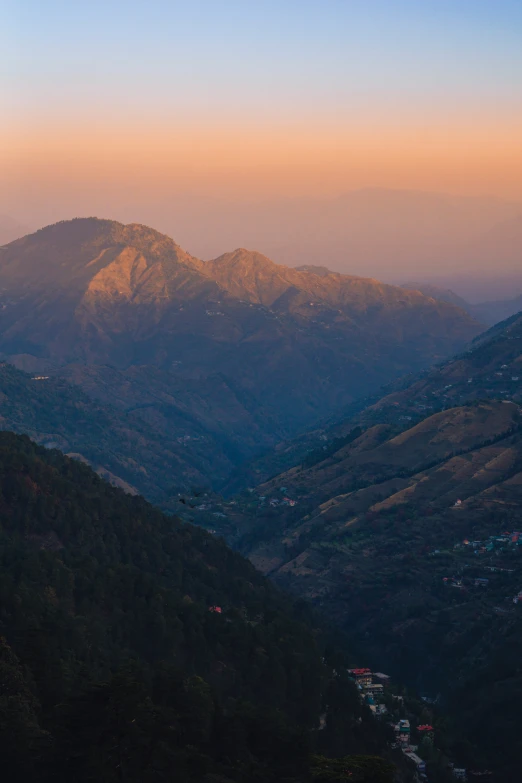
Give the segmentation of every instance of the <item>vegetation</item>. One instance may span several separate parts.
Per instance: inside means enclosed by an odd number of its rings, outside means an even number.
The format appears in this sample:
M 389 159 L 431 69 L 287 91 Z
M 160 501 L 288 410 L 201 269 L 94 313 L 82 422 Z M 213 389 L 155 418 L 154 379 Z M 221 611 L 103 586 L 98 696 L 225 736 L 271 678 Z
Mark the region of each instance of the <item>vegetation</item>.
M 209 458 L 201 453 L 202 449 L 189 449 L 154 429 L 140 416 L 94 400 L 78 388 L 57 377 L 45 377 L 39 380 L 7 363 L 0 363 L 0 380 L 1 428 L 30 436 L 34 440 L 49 447 L 54 447 L 87 461 L 107 479 L 131 491 L 138 491 L 152 501 L 164 506 L 172 501 L 168 491 L 175 485 L 175 493 L 202 479 L 209 469 Z M 228 462 L 215 470 L 222 471 L 231 468 Z
M 339 676 L 346 662 L 305 605 L 285 598 L 244 559 L 204 532 L 166 516 L 139 497 L 130 496 L 102 481 L 89 467 L 32 443 L 27 437 L 4 432 L 0 436 L 0 725 L 0 749 L 4 778 L 29 783 L 98 781 L 136 783 L 163 781 L 307 781 L 318 771 L 312 751 L 334 755 L 388 753 L 389 731 L 376 723 L 348 680 Z M 392 767 L 377 760 L 353 760 L 354 769 L 378 769 L 392 781 Z M 322 713 L 327 715 L 323 730 L 317 731 Z

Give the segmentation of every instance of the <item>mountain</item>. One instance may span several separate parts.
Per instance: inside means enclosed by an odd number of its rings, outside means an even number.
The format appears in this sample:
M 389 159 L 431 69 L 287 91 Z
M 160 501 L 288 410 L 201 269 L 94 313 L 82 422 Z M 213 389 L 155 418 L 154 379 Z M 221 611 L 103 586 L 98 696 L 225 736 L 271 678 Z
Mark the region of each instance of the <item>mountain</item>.
M 473 316 L 481 322 L 489 325 L 493 325 L 506 319 L 513 315 L 522 311 L 522 293 L 518 296 L 511 299 L 488 301 L 482 302 L 473 306 L 470 311 Z
M 513 400 L 518 402 L 522 401 L 522 312 L 492 327 L 474 340 L 467 351 L 418 376 L 409 377 L 364 410 L 364 420 L 405 422 L 404 416 L 421 417 L 438 408 L 453 406 L 479 399 L 487 398 Z M 351 426 L 346 421 L 345 426 Z
M 410 486 L 409 474 L 427 465 L 435 465 L 458 451 L 468 452 L 484 441 L 495 440 L 512 427 L 522 401 L 522 313 L 495 326 L 475 339 L 467 351 L 429 370 L 390 385 L 386 394 L 355 404 L 350 415 L 280 446 L 279 453 L 254 461 L 250 474 L 251 479 L 257 474 L 260 492 L 271 491 L 280 484 L 316 500 L 317 506 L 335 496 L 345 494 L 353 483 L 374 484 L 383 492 L 381 481 L 408 472 L 404 486 Z M 279 462 L 292 462 L 290 469 L 278 474 L 267 485 L 266 476 Z M 460 487 L 458 473 L 454 488 L 459 498 L 464 498 L 469 486 Z M 501 474 L 479 473 L 481 480 L 496 480 Z M 418 489 L 425 493 L 431 485 L 425 477 Z M 407 502 L 416 503 L 416 490 L 406 496 Z M 505 468 L 512 469 L 509 459 Z
M 254 247 L 278 263 L 294 267 L 305 265 L 321 265 L 342 273 L 374 277 L 392 282 L 418 279 L 419 274 L 446 279 L 462 271 L 462 286 L 454 289 L 471 301 L 471 291 L 477 291 L 476 301 L 487 298 L 503 298 L 511 295 L 510 279 L 518 266 L 516 222 L 522 211 L 521 203 L 492 197 L 464 197 L 442 192 L 385 188 L 362 188 L 335 195 L 291 197 L 253 197 L 243 192 L 239 198 L 229 194 L 214 197 L 193 192 L 176 190 L 165 199 L 152 198 L 142 190 L 133 192 L 131 206 L 126 193 L 111 200 L 115 218 L 127 223 L 130 215 L 139 215 L 141 221 L 173 237 L 196 257 L 207 259 L 213 258 L 234 247 Z M 69 194 L 67 201 L 28 212 L 32 225 L 39 215 L 40 225 L 50 222 L 50 216 L 85 214 L 85 193 Z M 103 195 L 99 200 L 91 192 L 88 201 L 97 213 L 105 214 L 108 201 Z M 23 215 L 27 205 L 18 204 L 17 214 Z
M 493 325 L 505 320 L 522 310 L 522 294 L 511 299 L 487 301 L 476 304 L 471 304 L 450 289 L 445 289 L 430 283 L 412 283 L 403 284 L 403 288 L 410 290 L 417 290 L 428 296 L 438 300 L 448 302 L 464 310 L 482 324 Z
M 345 673 L 344 652 L 306 606 L 294 604 L 265 580 L 248 562 L 202 531 L 165 516 L 144 501 L 109 486 L 87 466 L 35 445 L 27 437 L 0 433 L 0 542 L 2 601 L 0 624 L 0 745 L 4 775 L 29 783 L 101 781 L 208 783 L 307 781 L 320 778 L 334 761 L 310 754 L 329 752 L 343 757 L 355 783 L 395 782 L 394 765 L 374 755 L 381 751 L 388 759 L 402 755 L 390 749 L 391 731 L 374 719 Z M 411 780 L 402 772 L 400 781 Z
M 417 290 L 429 297 L 452 304 L 468 312 L 470 311 L 471 305 L 464 299 L 450 289 L 445 289 L 429 283 L 423 283 L 409 282 L 401 285 L 401 287 L 410 290 Z
M 204 451 L 217 468 L 209 477 L 215 485 L 221 483 L 225 463 L 237 464 L 286 437 L 295 434 L 403 373 L 421 368 L 457 350 L 481 331 L 480 325 L 457 307 L 376 281 L 330 273 L 322 276 L 277 265 L 258 253 L 240 249 L 205 264 L 184 251 L 172 239 L 144 226 L 90 218 L 61 222 L 0 248 L 1 322 L 0 350 L 5 359 L 30 372 L 60 376 L 78 385 L 98 401 L 143 419 L 158 436 Z M 174 464 L 171 484 L 181 479 Z
M 75 385 L 69 384 L 59 377 L 25 373 L 6 363 L 0 365 L 0 429 L 28 434 L 32 439 L 48 448 L 58 448 L 66 453 L 90 464 L 100 475 L 129 492 L 142 494 L 163 507 L 175 505 L 178 500 L 178 491 L 208 485 L 208 474 L 226 478 L 235 464 L 221 451 L 219 441 L 213 442 L 210 433 L 206 432 L 187 441 L 183 435 L 169 438 L 147 423 L 144 416 L 96 401 Z M 178 426 L 183 433 L 184 420 L 180 416 Z M 209 455 L 210 451 L 215 452 L 211 462 Z
M 410 422 L 419 422 L 434 412 L 483 399 L 500 399 L 522 401 L 522 313 L 493 327 L 477 337 L 466 351 L 421 373 L 409 375 L 390 384 L 378 393 L 365 399 L 361 398 L 345 409 L 344 416 L 325 419 L 318 427 L 294 438 L 282 441 L 273 449 L 246 463 L 231 474 L 225 486 L 228 495 L 238 492 L 246 485 L 254 486 L 300 463 L 318 461 L 339 449 L 345 438 L 350 437 L 355 427 L 382 424 L 390 425 L 393 432 L 398 433 L 410 427 Z

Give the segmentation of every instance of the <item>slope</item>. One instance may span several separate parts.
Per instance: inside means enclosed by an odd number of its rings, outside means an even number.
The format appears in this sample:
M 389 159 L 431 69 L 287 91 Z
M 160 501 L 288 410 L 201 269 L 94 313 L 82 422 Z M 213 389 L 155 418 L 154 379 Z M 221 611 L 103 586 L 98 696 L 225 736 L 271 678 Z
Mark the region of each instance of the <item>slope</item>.
M 231 540 L 257 566 L 284 587 L 313 601 L 363 648 L 374 666 L 408 682 L 452 713 L 460 754 L 469 764 L 476 753 L 483 767 L 496 770 L 501 781 L 516 782 L 519 771 L 516 747 L 519 728 L 517 703 L 522 693 L 522 676 L 514 652 L 522 642 L 522 616 L 518 606 L 522 549 L 519 545 L 522 502 L 522 411 L 515 402 L 491 401 L 444 410 L 398 434 L 386 423 L 355 431 L 342 447 L 313 464 L 299 466 L 258 487 L 254 494 L 222 505 Z M 491 732 L 487 727 L 497 722 L 503 729 Z
M 106 484 L 85 465 L 34 445 L 27 437 L 0 433 L 0 545 L 2 608 L 0 620 L 0 743 L 3 773 L 9 778 L 32 781 L 197 781 L 310 780 L 310 750 L 386 751 L 388 732 L 373 721 L 351 685 L 334 674 L 309 610 L 295 608 L 246 561 L 203 532 L 165 516 L 146 503 Z M 392 781 L 394 769 L 380 759 L 353 760 L 354 769 L 368 769 L 353 777 L 361 783 Z M 326 700 L 335 705 L 335 711 L 322 733 L 313 734 Z
M 234 463 L 226 458 L 219 443 L 213 443 L 209 432 L 199 428 L 199 433 L 187 441 L 184 437 L 186 421 L 180 414 L 177 424 L 178 434 L 169 438 L 148 424 L 143 416 L 117 409 L 114 405 L 98 403 L 76 386 L 72 386 L 59 378 L 25 373 L 3 362 L 0 366 L 0 429 L 28 434 L 32 439 L 48 448 L 57 448 L 87 462 L 104 477 L 131 492 L 139 492 L 162 506 L 168 505 L 171 496 L 195 486 L 207 485 L 209 473 L 226 478 Z M 196 423 L 191 421 L 191 432 L 196 431 Z M 212 450 L 214 455 L 211 465 L 209 455 Z
M 245 483 L 260 484 L 269 477 L 302 462 L 319 462 L 328 455 L 337 451 L 356 426 L 367 427 L 376 424 L 387 424 L 397 434 L 438 411 L 480 400 L 495 399 L 522 401 L 522 313 L 496 325 L 477 337 L 466 351 L 421 373 L 409 375 L 387 386 L 377 394 L 357 401 L 346 409 L 343 417 L 331 417 L 315 430 L 303 434 L 298 438 L 281 442 L 278 447 L 243 467 L 241 478 L 236 482 L 234 475 L 228 483 L 232 491 Z
M 401 388 L 383 396 L 374 405 L 367 408 L 365 414 L 368 418 L 377 417 L 382 421 L 385 413 L 395 409 L 393 416 L 397 422 L 397 417 L 405 414 L 421 416 L 437 408 L 461 404 L 475 399 L 498 398 L 520 401 L 522 393 L 522 314 L 517 314 L 496 325 L 476 338 L 467 351 L 416 378 L 410 378 L 400 384 Z
M 408 290 L 415 290 L 419 291 L 425 295 L 441 301 L 445 301 L 454 305 L 470 313 L 471 306 L 467 301 L 450 289 L 443 288 L 430 283 L 406 282 L 401 287 Z
M 417 283 L 412 282 L 401 285 L 405 289 L 421 291 L 424 295 L 454 304 L 467 312 L 479 322 L 491 326 L 507 319 L 521 311 L 522 307 L 522 294 L 513 298 L 480 302 L 476 304 L 471 304 L 450 289 L 446 289 L 429 283 Z

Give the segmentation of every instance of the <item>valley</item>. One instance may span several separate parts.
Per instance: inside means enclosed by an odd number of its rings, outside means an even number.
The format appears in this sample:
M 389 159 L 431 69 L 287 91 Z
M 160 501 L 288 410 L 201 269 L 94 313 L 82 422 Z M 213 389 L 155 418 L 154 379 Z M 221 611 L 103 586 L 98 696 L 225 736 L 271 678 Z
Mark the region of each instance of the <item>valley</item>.
M 0 167 L 0 778 L 8 783 L 522 783 L 522 112 L 522 4 L 507 0 L 320 2 L 209 0 L 191 2 L 21 2 L 2 7 Z
M 510 651 L 520 643 L 520 528 L 522 449 L 521 316 L 515 316 L 485 331 L 455 300 L 442 301 L 437 293 L 384 285 L 377 281 L 341 275 L 319 266 L 284 267 L 242 248 L 206 263 L 192 257 L 167 237 L 146 227 L 90 219 L 58 223 L 0 249 L 0 277 L 2 281 L 0 403 L 3 429 L 31 436 L 56 461 L 61 450 L 131 497 L 142 494 L 164 510 L 206 529 L 208 542 L 222 537 L 282 589 L 314 606 L 343 634 L 342 646 L 411 689 L 412 708 L 396 711 L 388 698 L 387 714 L 395 720 L 439 721 L 451 716 L 435 752 L 421 750 L 430 761 L 430 781 L 447 781 L 449 760 L 472 770 L 491 769 L 511 782 L 516 721 L 510 691 L 522 686 Z M 367 736 L 383 730 L 380 754 L 393 750 L 387 724 L 359 694 L 349 709 L 371 715 Z M 492 740 L 484 726 L 493 703 L 504 724 Z M 324 747 L 335 756 L 351 746 L 336 744 L 335 731 Z M 231 599 L 215 598 L 210 609 L 221 615 Z M 41 539 L 58 546 L 53 527 Z M 403 775 L 413 770 L 407 750 Z M 492 751 L 494 744 L 502 749 L 502 764 Z M 392 761 L 401 768 L 400 745 Z
M 515 374 L 520 363 L 522 318 L 518 315 L 479 337 L 464 354 L 405 381 L 349 418 L 316 431 L 286 446 L 286 458 L 298 463 L 268 481 L 261 478 L 271 467 L 268 457 L 251 465 L 249 478 L 261 477 L 258 485 L 231 499 L 222 500 L 217 514 L 211 501 L 207 509 L 193 508 L 191 517 L 222 535 L 280 585 L 320 607 L 365 653 L 367 663 L 409 684 L 452 716 L 452 732 L 464 767 L 476 763 L 499 770 L 500 780 L 516 780 L 518 713 L 514 696 L 522 686 L 516 653 L 522 640 L 522 619 L 519 609 L 521 582 L 522 431 L 521 384 Z M 488 714 L 492 709 L 502 728 L 492 732 Z

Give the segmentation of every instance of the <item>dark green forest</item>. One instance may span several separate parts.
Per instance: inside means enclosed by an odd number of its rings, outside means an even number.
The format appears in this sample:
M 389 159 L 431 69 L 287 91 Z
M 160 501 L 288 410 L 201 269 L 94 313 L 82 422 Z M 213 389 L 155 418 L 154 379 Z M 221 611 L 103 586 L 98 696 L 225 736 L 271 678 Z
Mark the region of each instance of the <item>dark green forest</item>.
M 387 783 L 396 777 L 389 756 L 389 729 L 372 718 L 344 671 L 346 661 L 334 638 L 321 628 L 305 602 L 293 602 L 265 580 L 245 559 L 205 532 L 161 513 L 141 498 L 130 496 L 104 482 L 88 466 L 33 444 L 28 437 L 1 432 L 0 436 L 0 747 L 4 780 L 28 783 L 102 781 L 150 782 L 170 781 L 193 782 L 345 780 L 363 783 Z M 320 716 L 328 714 L 321 731 Z

